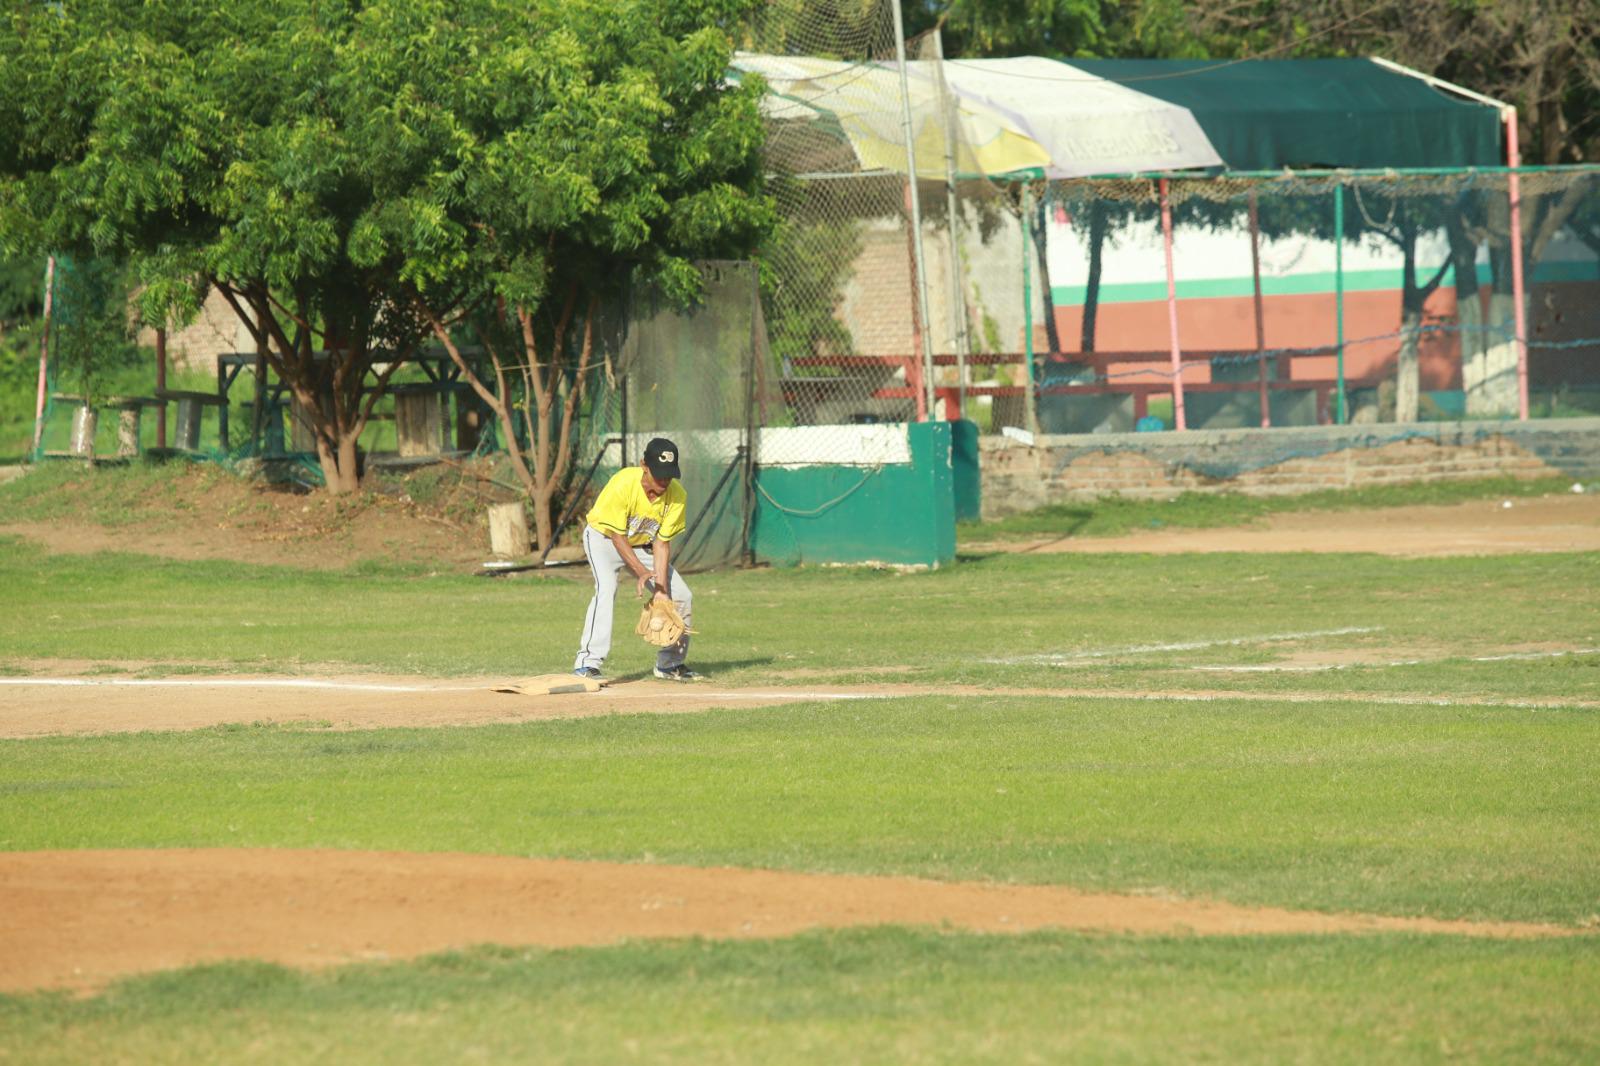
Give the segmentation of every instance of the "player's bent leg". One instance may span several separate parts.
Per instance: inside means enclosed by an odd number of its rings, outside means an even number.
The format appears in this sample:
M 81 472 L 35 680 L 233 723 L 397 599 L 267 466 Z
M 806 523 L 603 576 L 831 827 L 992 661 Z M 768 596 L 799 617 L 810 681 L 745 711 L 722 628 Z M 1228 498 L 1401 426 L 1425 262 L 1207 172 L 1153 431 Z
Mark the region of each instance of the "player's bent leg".
M 678 613 L 686 627 L 694 627 L 694 594 L 683 577 L 675 567 L 672 571 L 672 605 L 678 608 Z M 681 640 L 656 652 L 656 674 L 660 675 L 664 672 L 675 672 L 683 666 L 683 661 L 690 652 L 690 634 L 684 634 Z
M 587 612 L 574 665 L 574 672 L 599 671 L 610 650 L 614 618 L 614 605 L 619 573 L 624 565 L 611 540 L 587 525 L 583 534 L 583 545 L 594 583 L 594 593 Z

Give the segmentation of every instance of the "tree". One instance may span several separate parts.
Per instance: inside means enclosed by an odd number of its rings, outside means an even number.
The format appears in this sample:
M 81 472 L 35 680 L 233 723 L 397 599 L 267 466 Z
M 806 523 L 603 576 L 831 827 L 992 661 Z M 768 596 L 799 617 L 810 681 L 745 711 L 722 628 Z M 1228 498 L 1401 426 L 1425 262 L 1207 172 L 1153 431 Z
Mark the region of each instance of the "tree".
M 65 0 L 57 4 L 13 5 L 0 59 L 9 76 L 0 85 L 0 231 L 7 245 L 126 259 L 143 284 L 142 311 L 151 325 L 194 314 L 207 286 L 224 294 L 311 419 L 326 484 L 337 493 L 357 485 L 355 443 L 395 362 L 415 345 L 419 333 L 391 298 L 393 264 L 356 266 L 347 254 L 353 222 L 382 194 L 373 178 L 383 164 L 351 135 L 358 92 L 351 73 L 362 3 L 321 0 L 272 0 L 242 5 L 193 0 L 131 5 L 111 0 Z M 374 389 L 362 390 L 381 352 L 389 360 Z
M 63 257 L 56 263 L 49 357 L 58 377 L 71 384 L 87 407 L 94 407 L 105 399 L 107 376 L 119 369 L 136 364 L 139 354 L 134 334 L 126 267 L 104 258 L 75 259 Z
M 208 285 L 222 292 L 311 420 L 327 485 L 337 493 L 357 486 L 356 442 L 395 367 L 445 323 L 467 329 L 500 300 L 519 330 L 532 398 L 525 413 L 549 430 L 549 386 L 569 338 L 561 326 L 639 267 L 691 296 L 688 255 L 746 247 L 763 222 L 754 162 L 759 136 L 751 88 L 724 90 L 730 23 L 748 7 L 746 0 L 572 0 L 261 0 L 243 5 L 211 0 L 64 0 L 56 4 L 12 5 L 0 60 L 0 250 L 65 250 L 127 257 L 143 284 L 142 311 L 152 324 L 195 313 Z M 546 478 L 536 462 L 530 485 L 549 486 Z
M 904 7 L 907 37 L 939 27 L 943 34 L 945 53 L 949 58 L 966 58 L 1041 55 L 1085 58 L 1105 55 L 1107 16 L 1118 6 L 1105 0 L 911 0 Z
M 518 478 L 531 498 L 539 542 L 551 543 L 553 500 L 572 465 L 572 429 L 595 359 L 599 315 L 631 285 L 656 287 L 684 306 L 697 298 L 701 278 L 693 259 L 747 255 L 773 223 L 772 206 L 761 193 L 759 83 L 726 86 L 734 22 L 751 7 L 749 0 L 463 0 L 372 5 L 361 17 L 352 74 L 361 94 L 352 136 L 384 164 L 380 197 L 352 223 L 348 254 L 357 268 L 379 270 L 393 262 L 400 309 L 446 348 L 477 395 L 493 410 Z

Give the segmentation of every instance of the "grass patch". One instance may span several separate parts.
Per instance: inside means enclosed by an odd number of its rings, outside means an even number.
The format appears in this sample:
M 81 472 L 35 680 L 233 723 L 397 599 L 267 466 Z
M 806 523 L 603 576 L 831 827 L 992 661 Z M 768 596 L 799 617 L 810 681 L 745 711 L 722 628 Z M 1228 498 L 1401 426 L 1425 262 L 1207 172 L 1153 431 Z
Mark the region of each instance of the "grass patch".
M 20 791 L 0 809 L 0 848 L 251 846 L 469 852 L 1056 883 L 1338 911 L 1579 922 L 1598 920 L 1600 793 L 1582 786 L 1600 753 L 1600 716 L 1588 711 L 1518 712 L 1467 708 L 1003 698 L 922 697 L 676 716 L 634 716 L 463 729 L 332 732 L 243 726 L 190 732 L 0 742 L 0 784 Z M 106 782 L 120 790 L 114 805 L 97 792 L 48 789 L 48 782 Z
M 1248 496 L 1236 493 L 1185 493 L 1166 501 L 1133 500 L 1115 496 L 1087 502 L 1055 504 L 994 521 L 958 523 L 958 541 L 975 543 L 994 540 L 1110 536 L 1162 528 L 1206 528 L 1247 524 L 1273 515 L 1292 512 L 1351 510 L 1434 504 L 1438 505 L 1497 498 L 1524 498 L 1569 492 L 1573 479 L 1561 477 L 1526 480 L 1505 477 L 1475 480 L 1375 486 L 1268 497 Z
M 212 967 L 127 981 L 91 1000 L 44 995 L 0 1000 L 0 1055 L 9 1061 L 270 1062 L 322 1060 L 382 1064 L 452 1061 L 651 1062 L 1145 1062 L 1150 1061 L 1581 1062 L 1600 1056 L 1600 956 L 1585 944 L 1473 942 L 1411 937 L 1148 940 L 1040 934 L 1012 938 L 877 930 L 808 935 L 769 943 L 664 942 L 597 950 L 477 950 L 402 964 L 357 966 L 309 976 L 255 963 Z
M 1047 556 L 996 554 L 923 575 L 841 569 L 762 570 L 692 575 L 697 630 L 691 658 L 721 684 L 768 683 L 785 670 L 802 671 L 806 680 L 896 680 L 1018 687 L 1091 687 L 1131 692 L 1210 689 L 1600 700 L 1600 655 L 1488 663 L 1470 660 L 1527 647 L 1580 649 L 1597 647 L 1592 591 L 1600 586 L 1600 553 L 1408 560 L 1366 555 Z M 0 541 L 0 646 L 13 664 L 48 657 L 161 664 L 207 663 L 216 668 L 292 674 L 310 667 L 447 676 L 522 676 L 565 669 L 571 662 L 590 588 L 561 574 L 492 579 L 377 566 L 341 572 L 309 572 L 224 561 L 179 562 L 132 555 L 52 556 L 20 539 Z M 1416 665 L 1305 673 L 1215 674 L 1198 666 L 1273 663 L 1307 650 L 1387 660 L 1422 659 Z M 642 677 L 654 662 L 649 647 L 629 637 L 623 624 L 606 668 L 613 677 Z M 1270 642 L 1271 635 L 1342 630 L 1360 631 Z
M 171 527 L 174 512 L 194 511 L 194 505 L 185 499 L 185 485 L 198 477 L 202 492 L 207 484 L 219 484 L 233 476 L 218 467 L 202 465 L 194 468 L 187 462 L 138 461 L 113 470 L 87 468 L 82 462 L 46 462 L 33 467 L 27 475 L 0 483 L 0 521 L 50 521 L 69 518 L 115 528 L 139 527 L 146 531 Z

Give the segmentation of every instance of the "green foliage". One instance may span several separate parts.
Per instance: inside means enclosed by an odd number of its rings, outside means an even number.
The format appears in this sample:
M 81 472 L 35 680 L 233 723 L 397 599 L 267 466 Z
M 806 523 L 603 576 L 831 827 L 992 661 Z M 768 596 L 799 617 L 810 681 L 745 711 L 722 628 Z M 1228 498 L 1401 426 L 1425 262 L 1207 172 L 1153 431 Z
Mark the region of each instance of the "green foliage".
M 0 255 L 0 457 L 23 454 L 30 448 L 36 390 L 44 269 L 43 258 Z
M 762 251 L 764 303 L 771 353 L 780 361 L 826 354 L 841 355 L 854 354 L 851 332 L 834 313 L 862 245 L 857 224 L 847 221 L 814 221 L 788 220 L 778 226 Z M 822 368 L 809 368 L 804 373 L 817 374 Z
M 357 267 L 393 260 L 398 278 L 427 309 L 441 316 L 454 307 L 498 303 L 544 313 L 539 326 L 550 329 L 572 286 L 586 296 L 614 292 L 635 272 L 683 301 L 694 299 L 700 283 L 691 259 L 745 254 L 773 222 L 770 204 L 760 195 L 758 85 L 725 88 L 722 78 L 733 49 L 728 27 L 748 3 L 475 0 L 456 4 L 375 3 L 362 10 L 351 58 L 356 138 L 381 165 L 378 184 L 386 191 L 355 219 L 348 244 Z
M 1106 0 L 912 0 L 904 6 L 908 36 L 941 25 L 946 55 L 953 58 L 1035 55 L 1088 58 L 1106 55 L 1107 23 L 1119 6 Z
M 56 263 L 50 342 L 50 358 L 59 386 L 80 396 L 91 406 L 106 398 L 106 377 L 117 370 L 136 364 L 140 355 L 130 318 L 130 290 L 125 269 L 105 258 L 59 258 Z

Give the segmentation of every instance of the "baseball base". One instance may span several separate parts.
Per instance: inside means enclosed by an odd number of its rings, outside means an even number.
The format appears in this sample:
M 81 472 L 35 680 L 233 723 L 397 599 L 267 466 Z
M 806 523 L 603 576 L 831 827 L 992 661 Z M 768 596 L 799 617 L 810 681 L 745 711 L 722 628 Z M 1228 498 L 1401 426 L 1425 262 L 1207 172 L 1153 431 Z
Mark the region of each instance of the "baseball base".
M 590 693 L 599 692 L 605 682 L 601 680 L 579 678 L 572 674 L 546 674 L 525 678 L 494 686 L 492 691 L 524 695 Z

